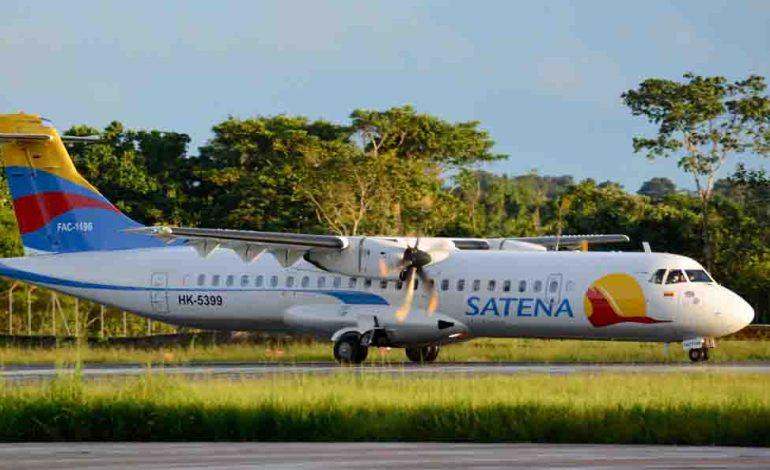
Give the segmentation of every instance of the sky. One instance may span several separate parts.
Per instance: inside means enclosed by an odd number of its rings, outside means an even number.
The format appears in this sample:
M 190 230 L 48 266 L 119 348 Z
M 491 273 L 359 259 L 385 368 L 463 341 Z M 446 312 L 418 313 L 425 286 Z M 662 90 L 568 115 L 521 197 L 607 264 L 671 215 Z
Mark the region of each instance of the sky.
M 770 78 L 770 2 L 693 0 L 664 1 L 347 1 L 293 0 L 271 1 L 26 1 L 4 0 L 0 22 L 0 112 L 23 111 L 45 115 L 62 129 L 81 123 L 101 128 L 115 119 L 130 127 L 183 132 L 192 136 L 191 155 L 211 136 L 210 127 L 231 115 L 241 117 L 283 114 L 300 115 L 346 123 L 352 109 L 382 109 L 407 104 L 450 121 L 478 120 L 496 143 L 494 151 L 510 158 L 483 167 L 498 173 L 561 175 L 617 181 L 630 191 L 636 191 L 643 181 L 655 176 L 668 176 L 683 188 L 692 189 L 691 178 L 678 169 L 674 160 L 650 161 L 631 149 L 632 136 L 654 133 L 655 128 L 623 106 L 619 95 L 649 77 L 679 79 L 685 72 L 739 79 L 755 73 Z M 768 167 L 768 161 L 751 155 L 743 158 L 752 167 Z M 729 174 L 738 160 L 731 160 L 721 176 Z

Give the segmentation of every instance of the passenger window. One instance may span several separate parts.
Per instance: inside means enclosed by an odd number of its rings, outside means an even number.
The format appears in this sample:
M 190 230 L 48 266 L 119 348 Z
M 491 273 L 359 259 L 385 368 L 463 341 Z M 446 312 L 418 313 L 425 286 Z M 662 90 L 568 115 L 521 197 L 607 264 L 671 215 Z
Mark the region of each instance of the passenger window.
M 481 282 L 480 280 L 473 280 L 472 286 L 472 290 L 475 291 L 479 291 Z
M 712 278 L 703 270 L 697 269 L 695 270 L 685 270 L 686 275 L 689 281 L 692 282 L 709 283 L 714 282 Z
M 286 287 L 291 288 L 294 286 L 294 280 L 295 280 L 293 276 L 287 276 L 286 281 Z
M 348 281 L 348 288 L 353 289 L 355 289 L 357 286 L 357 278 L 353 277 L 350 277 Z
M 543 285 L 543 284 L 541 280 L 536 280 L 533 284 L 533 290 L 536 294 L 537 293 L 541 292 Z
M 522 293 L 526 291 L 527 285 L 527 281 L 525 280 L 520 280 L 518 286 L 518 292 Z
M 549 292 L 552 293 L 556 293 L 558 289 L 558 282 L 554 280 L 555 281 L 551 281 L 549 285 Z
M 335 276 L 333 279 L 333 287 L 335 288 L 339 288 L 341 287 L 342 279 L 340 276 Z
M 301 287 L 304 288 L 308 288 L 309 286 L 310 280 L 308 276 L 303 276 L 301 280 Z
M 419 286 L 419 282 L 420 282 L 419 280 L 415 279 L 414 284 L 414 290 L 417 290 Z
M 489 280 L 488 283 L 488 291 L 494 291 L 496 286 L 496 281 L 494 280 Z
M 197 278 L 197 285 L 200 286 L 204 286 L 205 284 L 206 279 L 206 275 L 204 274 L 199 274 Z
M 242 275 L 241 278 L 241 284 L 240 282 L 241 287 L 245 287 L 248 286 L 250 280 L 250 276 L 248 275 Z
M 463 279 L 459 279 L 457 282 L 456 287 L 457 291 L 461 292 L 464 291 L 465 287 L 465 280 Z
M 264 276 L 262 275 L 258 275 L 255 280 L 255 287 L 257 287 L 259 288 L 263 286 L 264 282 Z
M 379 284 L 380 288 L 384 290 L 387 289 L 388 281 L 386 280 L 381 280 Z
M 226 286 L 228 287 L 232 287 L 234 284 L 234 275 L 228 275 L 226 278 Z
M 505 280 L 503 283 L 503 291 L 506 292 L 510 292 L 511 290 L 511 281 L 509 280 Z
M 449 280 L 447 279 L 443 279 L 441 282 L 441 290 L 443 291 L 447 291 L 449 287 Z
M 219 286 L 220 280 L 220 275 L 214 275 L 212 276 L 212 280 L 211 282 L 212 286 Z
M 317 279 L 317 286 L 320 290 L 321 289 L 325 288 L 326 284 L 326 280 L 325 276 L 322 276 Z
M 401 281 L 397 281 L 395 287 L 396 285 L 396 290 L 402 290 L 403 286 L 403 282 Z
M 278 285 L 278 276 L 274 276 L 276 275 L 272 276 L 271 275 L 270 282 L 271 287 L 277 287 Z
M 367 279 L 364 280 L 364 288 L 366 289 L 370 289 L 372 284 L 372 280 L 367 278 Z
M 669 271 L 668 275 L 666 279 L 666 284 L 673 284 L 682 283 L 686 282 L 686 278 L 680 269 L 676 269 Z
M 659 269 L 655 271 L 650 279 L 650 282 L 656 284 L 662 284 L 667 270 L 665 269 Z

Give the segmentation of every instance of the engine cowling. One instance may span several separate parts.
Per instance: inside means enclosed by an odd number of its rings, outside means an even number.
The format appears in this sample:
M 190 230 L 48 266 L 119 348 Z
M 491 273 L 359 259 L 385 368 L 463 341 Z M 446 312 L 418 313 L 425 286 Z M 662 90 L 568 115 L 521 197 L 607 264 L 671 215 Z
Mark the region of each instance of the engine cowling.
M 341 251 L 326 251 L 310 252 L 304 257 L 307 261 L 325 270 L 351 276 L 396 280 L 400 278 L 400 272 L 390 272 L 384 275 L 381 272 L 381 265 L 394 266 L 401 261 L 407 248 L 414 245 L 417 241 L 404 238 L 394 238 L 350 237 L 350 244 Z M 447 258 L 452 251 L 457 249 L 449 239 L 424 238 L 419 241 L 419 251 L 427 253 L 430 257 L 429 264 L 434 264 Z

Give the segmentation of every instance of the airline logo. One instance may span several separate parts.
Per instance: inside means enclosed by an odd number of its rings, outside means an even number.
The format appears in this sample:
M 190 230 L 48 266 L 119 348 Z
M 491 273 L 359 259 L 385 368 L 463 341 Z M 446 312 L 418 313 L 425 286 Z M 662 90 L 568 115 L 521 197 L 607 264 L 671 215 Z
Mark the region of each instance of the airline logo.
M 590 323 L 595 327 L 604 327 L 615 324 L 624 323 L 638 323 L 643 324 L 668 323 L 669 321 L 656 319 L 648 316 L 644 294 L 642 288 L 632 276 L 622 273 L 616 273 L 603 276 L 594 282 L 585 293 L 584 300 L 584 311 Z

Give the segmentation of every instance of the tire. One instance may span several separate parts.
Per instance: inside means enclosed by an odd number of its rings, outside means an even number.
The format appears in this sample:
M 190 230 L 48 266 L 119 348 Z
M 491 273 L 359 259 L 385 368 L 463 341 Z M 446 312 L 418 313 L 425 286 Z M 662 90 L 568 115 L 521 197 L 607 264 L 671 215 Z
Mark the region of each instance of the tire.
M 405 352 L 407 357 L 411 362 L 420 363 L 427 363 L 432 362 L 438 357 L 439 347 L 436 345 L 429 345 L 429 346 L 405 348 Z
M 433 345 L 428 347 L 428 351 L 425 357 L 425 362 L 434 362 L 437 358 L 439 354 L 440 349 L 438 345 Z
M 360 335 L 353 333 L 347 333 L 335 342 L 334 349 L 334 356 L 337 361 L 342 364 L 359 364 L 366 359 L 368 352 L 368 348 L 360 345 Z
M 704 356 L 707 357 L 707 352 L 705 355 L 702 349 L 698 348 L 693 348 L 695 349 L 690 349 L 688 352 L 689 359 L 693 362 L 698 362 L 702 360 L 704 360 Z
M 709 359 L 709 350 L 708 348 L 704 348 L 702 352 L 702 356 L 701 359 L 703 361 L 708 361 Z

